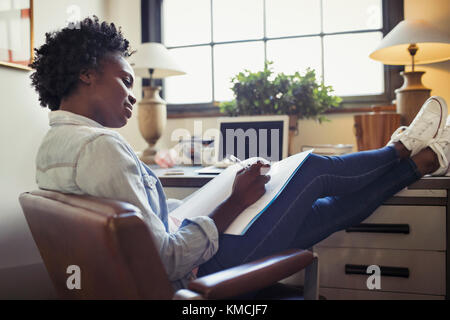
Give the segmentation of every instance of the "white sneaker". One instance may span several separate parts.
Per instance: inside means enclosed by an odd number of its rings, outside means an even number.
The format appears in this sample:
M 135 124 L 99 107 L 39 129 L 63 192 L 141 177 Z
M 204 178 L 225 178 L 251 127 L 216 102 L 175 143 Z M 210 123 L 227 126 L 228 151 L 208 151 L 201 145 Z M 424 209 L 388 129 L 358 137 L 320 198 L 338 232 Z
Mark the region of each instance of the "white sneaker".
M 411 151 L 411 156 L 413 156 L 423 149 L 431 144 L 440 137 L 445 126 L 448 112 L 446 103 L 443 98 L 437 96 L 433 96 L 426 101 L 412 122 L 408 127 L 403 126 L 399 128 L 394 132 L 388 144 L 389 145 L 400 140 L 407 149 Z
M 439 162 L 441 167 L 431 175 L 436 176 L 441 176 L 445 175 L 450 176 L 449 164 L 450 156 L 450 116 L 447 120 L 446 125 L 439 139 L 429 145 L 429 146 L 438 156 Z

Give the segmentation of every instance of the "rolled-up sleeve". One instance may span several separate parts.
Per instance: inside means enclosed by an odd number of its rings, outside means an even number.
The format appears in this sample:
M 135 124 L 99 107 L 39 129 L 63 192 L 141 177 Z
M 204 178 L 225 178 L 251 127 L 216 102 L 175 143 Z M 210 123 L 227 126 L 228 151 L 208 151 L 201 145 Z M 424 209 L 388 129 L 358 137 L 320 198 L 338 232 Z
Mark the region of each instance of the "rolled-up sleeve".
M 177 232 L 171 234 L 162 245 L 160 253 L 165 264 L 170 280 L 176 280 L 181 278 L 203 263 L 209 260 L 218 250 L 218 232 L 213 220 L 208 217 L 197 217 L 184 220 Z
M 192 270 L 211 258 L 218 251 L 218 231 L 212 219 L 206 216 L 192 218 L 183 222 L 176 232 L 170 233 L 166 232 L 163 222 L 151 209 L 137 163 L 129 148 L 121 141 L 113 136 L 103 135 L 87 143 L 80 152 L 75 169 L 75 180 L 79 188 L 86 194 L 128 202 L 139 208 L 153 235 L 155 243 L 170 280 L 174 281 L 182 278 L 189 274 Z M 158 195 L 165 198 L 164 194 Z

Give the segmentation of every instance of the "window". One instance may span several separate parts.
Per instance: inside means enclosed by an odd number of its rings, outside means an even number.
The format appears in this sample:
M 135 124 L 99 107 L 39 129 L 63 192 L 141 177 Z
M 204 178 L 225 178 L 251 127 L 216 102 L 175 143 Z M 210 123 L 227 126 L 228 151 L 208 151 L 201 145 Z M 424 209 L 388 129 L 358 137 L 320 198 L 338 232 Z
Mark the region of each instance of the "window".
M 197 111 L 211 108 L 215 103 L 232 99 L 231 78 L 244 69 L 255 71 L 263 69 L 265 59 L 274 62 L 272 67 L 275 72 L 293 73 L 297 71 L 303 72 L 309 67 L 315 69 L 319 80 L 323 79 L 326 85 L 332 85 L 336 94 L 342 97 L 347 104 L 352 103 L 359 106 L 363 103 L 387 102 L 393 98 L 393 88 L 398 87 L 398 68 L 385 67 L 378 62 L 369 59 L 368 55 L 388 32 L 403 18 L 403 0 L 212 0 L 142 0 L 142 2 L 155 1 L 160 3 L 160 19 L 143 18 L 143 28 L 158 29 L 160 38 L 187 71 L 188 75 L 168 78 L 164 82 L 164 97 L 168 103 L 169 109 L 181 111 L 184 105 L 195 107 Z

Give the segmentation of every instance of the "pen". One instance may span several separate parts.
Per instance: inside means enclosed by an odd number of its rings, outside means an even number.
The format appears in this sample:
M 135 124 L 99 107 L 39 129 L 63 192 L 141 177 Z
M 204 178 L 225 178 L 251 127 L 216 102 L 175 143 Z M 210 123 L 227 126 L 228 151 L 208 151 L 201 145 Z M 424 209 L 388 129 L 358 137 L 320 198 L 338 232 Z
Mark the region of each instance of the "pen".
M 243 162 L 239 159 L 233 155 L 230 155 L 229 158 L 236 163 L 238 163 L 242 168 L 246 168 L 247 166 L 243 164 Z
M 236 157 L 232 155 L 230 155 L 229 158 L 230 160 L 234 161 L 234 162 L 239 164 L 242 168 L 247 168 L 250 166 L 248 165 L 244 165 L 244 164 L 241 160 Z M 270 170 L 270 168 L 264 167 L 263 166 L 260 170 L 260 174 L 262 175 L 266 175 Z

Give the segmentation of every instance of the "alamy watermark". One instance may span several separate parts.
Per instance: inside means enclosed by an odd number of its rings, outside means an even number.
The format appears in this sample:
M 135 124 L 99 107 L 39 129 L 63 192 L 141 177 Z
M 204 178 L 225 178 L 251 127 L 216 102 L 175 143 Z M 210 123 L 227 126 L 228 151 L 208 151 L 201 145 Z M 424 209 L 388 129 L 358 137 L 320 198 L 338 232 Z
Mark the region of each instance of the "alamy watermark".
M 71 265 L 67 267 L 66 273 L 71 275 L 67 278 L 66 282 L 66 285 L 69 290 L 81 290 L 81 270 L 79 266 L 75 265 Z
M 367 268 L 366 272 L 367 274 L 371 274 L 368 278 L 366 282 L 366 285 L 369 290 L 381 290 L 381 270 L 379 266 L 375 265 L 371 265 Z
M 193 137 L 205 140 L 214 140 L 215 145 L 225 141 L 225 145 L 215 146 L 215 150 L 219 153 L 214 156 L 219 160 L 219 155 L 233 155 L 241 159 L 256 157 L 264 158 L 269 161 L 280 161 L 280 149 L 281 151 L 280 138 L 281 133 L 279 129 L 257 129 L 251 128 L 244 131 L 243 129 L 225 129 L 225 133 L 216 128 L 210 128 L 203 132 L 203 122 L 197 119 L 194 123 L 193 136 L 188 129 L 180 128 L 173 130 L 171 136 L 171 141 L 175 142 L 184 141 L 189 141 Z M 193 152 L 202 156 L 202 144 L 193 144 Z M 201 164 L 203 159 L 200 157 L 194 159 L 194 164 Z M 190 159 L 181 159 L 179 164 L 189 164 Z
M 68 17 L 66 20 L 67 27 L 70 29 L 80 29 L 81 27 L 81 22 L 80 24 L 81 16 L 81 9 L 79 6 L 75 5 L 70 5 L 66 10 L 66 15 L 67 13 Z
M 366 285 L 369 290 L 381 290 L 381 268 L 377 265 L 371 265 L 366 268 L 366 273 L 370 275 L 366 281 Z M 81 290 L 81 268 L 77 265 L 71 265 L 67 267 L 66 273 L 70 275 L 66 281 L 66 285 L 69 290 Z

